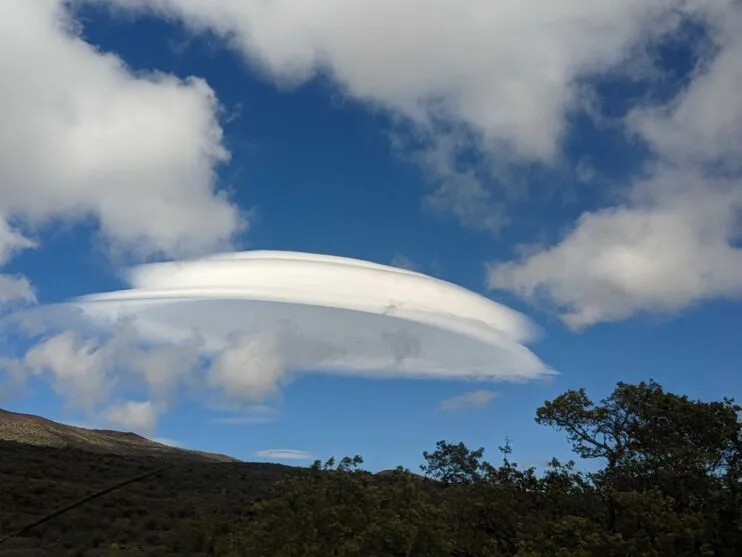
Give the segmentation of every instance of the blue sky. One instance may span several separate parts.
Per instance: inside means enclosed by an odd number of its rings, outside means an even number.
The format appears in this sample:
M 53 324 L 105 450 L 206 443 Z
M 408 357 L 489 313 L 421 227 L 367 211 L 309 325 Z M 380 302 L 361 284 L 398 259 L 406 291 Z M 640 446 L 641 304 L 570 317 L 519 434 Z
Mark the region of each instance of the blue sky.
M 447 21 L 442 0 L 426 8 L 426 25 L 450 38 L 451 55 L 410 45 L 433 40 L 416 25 L 419 2 L 379 2 L 367 17 L 376 34 L 335 32 L 358 24 L 353 9 L 323 0 L 309 16 L 287 0 L 271 15 L 230 2 L 156 0 L 150 13 L 140 2 L 97 0 L 77 2 L 75 11 L 55 0 L 30 8 L 18 0 L 19 26 L 29 32 L 0 40 L 0 68 L 19 81 L 15 94 L 0 95 L 0 113 L 18 116 L 0 137 L 0 176 L 0 215 L 8 225 L 0 249 L 1 272 L 33 288 L 33 299 L 17 287 L 2 294 L 9 316 L 22 305 L 57 303 L 78 295 L 124 288 L 119 272 L 128 264 L 230 249 L 292 250 L 343 256 L 387 264 L 409 261 L 420 271 L 466 287 L 530 316 L 542 329 L 542 337 L 528 347 L 560 375 L 546 381 L 511 383 L 302 375 L 285 387 L 269 418 L 228 424 L 218 421 L 231 415 L 196 393 L 176 393 L 151 434 L 189 447 L 253 459 L 261 449 L 292 449 L 320 457 L 361 453 L 370 469 L 419 465 L 422 452 L 442 439 L 486 447 L 492 460 L 505 437 L 511 437 L 516 460 L 533 465 L 570 454 L 562 435 L 534 424 L 535 408 L 567 389 L 585 387 L 596 399 L 608 394 L 616 382 L 655 378 L 668 389 L 705 399 L 740 395 L 738 349 L 742 319 L 742 256 L 739 250 L 740 169 L 742 102 L 727 92 L 742 76 L 734 57 L 742 48 L 742 13 L 735 3 L 699 4 L 677 23 L 669 15 L 680 2 L 627 3 L 625 8 L 573 0 L 549 19 L 545 5 L 524 11 L 510 2 L 493 2 L 481 19 L 492 33 L 467 33 L 466 22 Z M 76 408 L 51 372 L 24 369 L 22 356 L 32 343 L 9 332 L 0 346 L 5 372 L 3 407 L 76 423 L 107 425 L 101 418 Z M 41 150 L 20 149 L 40 129 L 22 98 L 23 87 L 33 88 L 41 114 L 80 100 L 68 122 L 79 122 L 64 144 L 52 141 Z M 118 197 L 102 193 L 107 188 L 131 188 L 125 203 L 168 204 L 184 176 L 193 177 L 191 205 L 178 204 L 161 219 L 179 219 L 168 229 L 138 221 L 136 208 L 120 217 Z M 54 70 L 52 37 L 62 16 L 79 23 L 78 36 L 61 34 L 59 40 L 91 45 L 84 72 Z M 182 80 L 195 75 L 213 92 L 214 105 L 200 89 L 172 86 L 170 101 L 156 105 L 161 121 L 136 110 L 167 85 L 156 81 L 149 93 L 131 84 L 155 71 Z M 85 126 L 108 126 L 114 117 L 128 123 L 143 117 L 141 130 L 102 147 L 74 142 Z M 106 52 L 119 57 L 130 70 L 98 87 L 95 60 Z M 486 404 L 441 411 L 441 401 L 476 390 L 493 390 L 498 395 Z M 83 170 L 65 182 L 36 169 L 72 155 Z M 156 126 L 165 130 L 163 152 L 135 151 Z M 510 18 L 523 32 L 489 43 L 498 19 Z M 231 154 L 229 159 L 203 155 L 194 145 L 212 147 L 215 141 Z M 50 72 L 49 84 L 28 79 L 31 68 Z M 28 250 L 12 238 L 12 230 L 38 244 Z M 235 213 L 240 210 L 248 227 L 226 226 Z M 472 45 L 502 61 L 490 64 Z M 413 64 L 397 73 L 380 66 Z M 77 63 L 73 51 L 56 66 Z M 128 93 L 109 101 L 119 83 Z M 443 103 L 440 112 L 429 108 L 430 99 Z M 611 31 L 593 32 L 608 21 Z

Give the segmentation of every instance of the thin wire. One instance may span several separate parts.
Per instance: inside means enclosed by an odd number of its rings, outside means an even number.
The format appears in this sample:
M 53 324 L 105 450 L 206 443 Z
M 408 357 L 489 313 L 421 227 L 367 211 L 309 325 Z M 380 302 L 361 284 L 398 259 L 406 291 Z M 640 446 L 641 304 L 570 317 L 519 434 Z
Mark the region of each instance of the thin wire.
M 21 536 L 30 530 L 46 522 L 67 512 L 88 502 L 113 491 L 120 488 L 163 472 L 171 467 L 165 467 L 148 471 L 135 477 L 120 482 L 88 495 L 69 504 L 33 522 L 28 524 L 4 537 L 0 538 L 0 545 L 15 537 Z

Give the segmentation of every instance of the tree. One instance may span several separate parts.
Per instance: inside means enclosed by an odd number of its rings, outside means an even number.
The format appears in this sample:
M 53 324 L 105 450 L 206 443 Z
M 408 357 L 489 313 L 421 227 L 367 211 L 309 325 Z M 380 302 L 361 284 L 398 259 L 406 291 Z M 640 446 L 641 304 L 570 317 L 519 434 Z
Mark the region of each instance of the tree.
M 626 538 L 631 538 L 642 555 L 699 555 L 708 550 L 719 556 L 739 549 L 739 511 L 740 409 L 730 398 L 719 402 L 692 401 L 687 397 L 665 392 L 658 383 L 652 381 L 633 385 L 619 383 L 611 395 L 595 405 L 583 389 L 567 392 L 538 409 L 536 421 L 566 432 L 575 451 L 583 458 L 603 459 L 607 467 L 590 476 L 606 501 L 606 525 L 609 533 L 620 533 Z
M 451 548 L 448 513 L 442 505 L 433 504 L 422 490 L 421 481 L 408 472 L 399 470 L 381 479 L 359 468 L 363 459 L 344 457 L 336 466 L 334 458 L 324 462 L 316 461 L 307 472 L 278 486 L 277 496 L 256 506 L 256 520 L 248 526 L 244 536 L 237 545 L 240 555 L 248 556 L 305 557 L 369 557 L 409 557 L 416 554 L 434 557 L 449 557 Z
M 655 468 L 668 468 L 677 469 L 678 465 L 715 475 L 726 470 L 738 450 L 740 427 L 738 415 L 741 409 L 730 398 L 719 402 L 690 401 L 687 397 L 665 392 L 658 383 L 652 381 L 635 385 L 619 383 L 611 395 L 596 406 L 582 389 L 568 391 L 537 410 L 537 422 L 566 432 L 575 451 L 583 458 L 603 458 L 609 469 L 633 463 L 643 463 Z
M 449 485 L 462 483 L 467 484 L 475 483 L 481 479 L 482 465 L 482 459 L 484 452 L 484 448 L 473 450 L 468 449 L 464 443 L 452 444 L 442 440 L 437 442 L 435 451 L 431 453 L 424 451 L 423 456 L 427 464 L 419 466 L 425 475 L 441 481 L 445 485 Z

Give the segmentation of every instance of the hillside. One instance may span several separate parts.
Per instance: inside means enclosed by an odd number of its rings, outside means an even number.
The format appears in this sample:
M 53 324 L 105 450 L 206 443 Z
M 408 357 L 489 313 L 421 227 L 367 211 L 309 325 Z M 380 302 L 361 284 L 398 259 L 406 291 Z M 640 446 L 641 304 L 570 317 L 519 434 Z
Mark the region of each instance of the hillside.
M 0 441 L 0 539 L 53 511 L 100 490 L 153 469 L 165 467 L 164 471 L 88 502 L 0 545 L 0 557 L 83 556 L 89 557 L 128 556 L 208 555 L 212 544 L 243 527 L 254 502 L 271 494 L 276 481 L 291 474 L 296 468 L 268 463 L 218 462 L 205 460 L 177 458 L 170 460 L 155 456 L 100 454 L 70 448 L 64 449 Z
M 63 449 L 76 449 L 92 453 L 137 456 L 147 456 L 217 462 L 237 462 L 238 460 L 229 456 L 177 448 L 153 441 L 134 433 L 109 430 L 89 429 L 62 424 L 35 415 L 23 414 L 0 409 L 0 441 L 8 441 L 43 447 Z

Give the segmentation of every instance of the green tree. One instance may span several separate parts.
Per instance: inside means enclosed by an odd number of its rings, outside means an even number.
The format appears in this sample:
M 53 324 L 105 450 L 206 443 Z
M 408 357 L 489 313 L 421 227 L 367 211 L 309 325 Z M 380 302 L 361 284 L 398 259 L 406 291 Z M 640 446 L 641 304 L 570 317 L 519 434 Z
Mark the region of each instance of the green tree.
M 461 483 L 468 484 L 475 483 L 481 479 L 482 465 L 482 459 L 484 452 L 484 448 L 473 450 L 468 449 L 464 443 L 452 444 L 442 440 L 436 443 L 436 450 L 432 452 L 424 451 L 423 454 L 426 464 L 419 466 L 425 475 L 440 481 L 445 485 L 457 484 Z
M 537 410 L 537 422 L 565 431 L 575 451 L 583 458 L 602 459 L 606 467 L 590 476 L 606 503 L 606 527 L 609 533 L 633 540 L 631 555 L 700 555 L 710 551 L 717 555 L 731 555 L 741 549 L 739 521 L 740 484 L 739 480 L 740 438 L 739 408 L 730 398 L 719 402 L 696 401 L 667 392 L 655 381 L 634 385 L 619 383 L 611 395 L 596 405 L 582 389 L 566 392 Z

